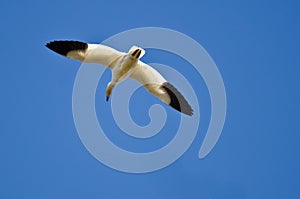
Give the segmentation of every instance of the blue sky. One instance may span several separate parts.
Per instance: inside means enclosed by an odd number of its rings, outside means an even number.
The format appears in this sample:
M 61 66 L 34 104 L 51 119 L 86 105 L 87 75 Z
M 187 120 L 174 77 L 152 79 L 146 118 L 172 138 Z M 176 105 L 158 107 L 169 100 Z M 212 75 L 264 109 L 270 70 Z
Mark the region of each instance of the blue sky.
M 299 127 L 299 87 L 300 63 L 299 56 L 300 32 L 299 25 L 300 1 L 270 1 L 264 0 L 242 1 L 177 1 L 170 3 L 158 1 L 123 1 L 106 3 L 94 0 L 88 3 L 81 1 L 25 1 L 5 0 L 0 2 L 1 42 L 1 81 L 0 184 L 0 198 L 240 198 L 300 198 L 300 190 Z M 213 151 L 203 161 L 196 158 L 209 122 L 209 96 L 201 77 L 188 70 L 183 72 L 191 81 L 200 85 L 198 89 L 202 113 L 202 119 L 199 132 L 189 150 L 175 163 L 159 171 L 146 174 L 131 174 L 119 172 L 103 165 L 90 155 L 79 139 L 72 116 L 72 93 L 73 85 L 80 63 L 56 55 L 44 47 L 46 42 L 57 39 L 71 39 L 98 43 L 115 34 L 129 29 L 148 26 L 154 26 L 174 29 L 190 36 L 202 45 L 215 61 L 222 75 L 227 92 L 228 108 L 226 122 L 220 139 Z M 181 71 L 186 63 L 172 55 L 149 49 L 143 61 L 148 62 L 155 62 L 167 64 Z M 111 138 L 121 146 L 134 150 L 143 150 L 142 146 L 155 147 L 163 145 L 161 141 L 143 144 L 131 142 L 116 134 L 110 134 Z M 104 90 L 111 75 L 107 72 L 97 90 L 98 114 L 108 114 L 109 110 L 104 101 Z M 148 117 L 136 112 L 138 108 L 132 106 L 133 117 L 141 124 L 148 124 Z M 134 100 L 144 100 L 146 94 L 142 89 Z M 176 123 L 179 118 L 171 117 L 170 123 Z M 172 138 L 171 134 L 161 140 L 166 141 Z M 158 102 L 152 97 L 149 102 Z M 148 105 L 140 108 L 147 110 Z

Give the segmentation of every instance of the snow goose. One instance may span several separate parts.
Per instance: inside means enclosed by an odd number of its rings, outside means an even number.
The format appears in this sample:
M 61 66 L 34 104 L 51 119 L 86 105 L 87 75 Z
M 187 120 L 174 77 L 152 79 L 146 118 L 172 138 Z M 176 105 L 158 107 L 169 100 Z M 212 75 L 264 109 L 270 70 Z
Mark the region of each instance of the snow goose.
M 187 115 L 193 115 L 193 111 L 191 107 L 184 97 L 174 86 L 167 82 L 165 78 L 156 70 L 150 66 L 139 60 L 145 54 L 145 50 L 135 46 L 131 47 L 128 53 L 118 51 L 110 47 L 99 44 L 90 44 L 78 41 L 53 41 L 46 44 L 46 47 L 59 54 L 71 59 L 73 59 L 88 63 L 94 63 L 104 65 L 112 70 L 112 79 L 108 84 L 106 90 L 106 100 L 108 101 L 114 87 L 123 80 L 129 77 L 137 81 L 141 84 L 153 95 L 159 98 L 162 102 Z

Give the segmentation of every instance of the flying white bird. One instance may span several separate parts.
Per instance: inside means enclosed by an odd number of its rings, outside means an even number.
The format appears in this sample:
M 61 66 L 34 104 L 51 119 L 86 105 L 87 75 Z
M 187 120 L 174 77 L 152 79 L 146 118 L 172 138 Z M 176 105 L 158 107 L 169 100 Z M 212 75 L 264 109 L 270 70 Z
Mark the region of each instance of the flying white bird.
M 90 44 L 78 41 L 53 41 L 46 44 L 47 47 L 55 52 L 68 58 L 78 60 L 82 62 L 100 64 L 106 66 L 112 70 L 112 80 L 108 84 L 106 90 L 106 101 L 108 101 L 114 87 L 119 83 L 128 77 L 129 77 L 137 81 L 141 84 L 153 95 L 159 98 L 162 102 L 187 115 L 192 115 L 193 111 L 191 107 L 182 95 L 174 86 L 167 82 L 163 76 L 157 71 L 155 69 L 139 60 L 145 53 L 143 49 L 135 46 L 131 47 L 128 53 L 118 51 L 110 47 L 99 44 Z

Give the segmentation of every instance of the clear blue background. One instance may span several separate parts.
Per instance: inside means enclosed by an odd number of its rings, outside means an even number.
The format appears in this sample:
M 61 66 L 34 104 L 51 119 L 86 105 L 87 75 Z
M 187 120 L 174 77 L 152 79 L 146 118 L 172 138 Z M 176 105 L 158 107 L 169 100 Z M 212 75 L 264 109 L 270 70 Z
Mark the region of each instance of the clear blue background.
M 299 116 L 300 30 L 299 26 L 300 12 L 300 1 L 261 0 L 245 1 L 179 1 L 170 3 L 159 1 L 123 1 L 107 3 L 100 1 L 30 1 L 2 0 L 0 4 L 1 67 L 0 78 L 1 101 L 0 150 L 0 198 L 178 198 L 300 198 Z M 176 162 L 163 170 L 151 173 L 138 175 L 119 172 L 104 166 L 91 156 L 82 144 L 77 134 L 72 115 L 72 92 L 74 80 L 80 64 L 56 55 L 44 47 L 46 42 L 56 39 L 73 39 L 90 42 L 100 42 L 112 35 L 128 29 L 147 26 L 154 26 L 170 28 L 188 35 L 200 43 L 214 59 L 223 77 L 228 97 L 228 113 L 222 136 L 213 151 L 203 161 L 197 158 L 198 151 L 203 139 L 209 120 L 209 97 L 202 79 L 192 71 L 182 72 L 194 83 L 199 83 L 198 95 L 202 97 L 200 104 L 203 111 L 200 129 L 196 138 L 189 150 Z M 143 60 L 149 62 L 159 62 L 170 65 L 181 72 L 186 63 L 175 56 L 150 50 Z M 149 120 L 148 116 L 136 112 L 140 108 L 145 110 L 154 102 L 159 102 L 142 91 L 133 100 L 149 100 L 144 107 L 141 102 L 138 107 L 131 107 L 137 123 L 146 124 Z M 97 91 L 97 106 L 104 107 L 103 114 L 110 112 L 104 101 L 104 90 L 111 74 L 107 73 Z M 125 140 L 120 145 L 136 151 L 140 144 Z M 167 109 L 174 124 L 178 121 L 171 110 Z M 111 138 L 118 142 L 118 136 L 111 133 Z M 171 139 L 173 135 L 168 135 L 163 141 Z M 162 142 L 156 142 L 154 146 L 161 146 Z M 150 142 L 144 145 L 151 148 Z

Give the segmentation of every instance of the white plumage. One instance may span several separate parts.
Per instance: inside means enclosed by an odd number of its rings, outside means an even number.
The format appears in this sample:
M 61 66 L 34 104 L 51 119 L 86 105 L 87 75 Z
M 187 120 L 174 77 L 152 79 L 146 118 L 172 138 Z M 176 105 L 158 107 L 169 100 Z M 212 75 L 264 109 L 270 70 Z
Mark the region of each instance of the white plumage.
M 129 77 L 137 81 L 145 87 L 147 91 L 157 97 L 163 102 L 179 111 L 188 115 L 192 115 L 193 111 L 191 107 L 185 99 L 177 89 L 169 83 L 166 80 L 157 70 L 139 60 L 145 53 L 144 49 L 134 46 L 132 46 L 128 53 L 118 51 L 110 47 L 99 44 L 90 44 L 78 41 L 54 41 L 46 44 L 46 47 L 66 57 L 88 63 L 93 63 L 100 64 L 109 68 L 112 70 L 112 80 L 108 84 L 106 91 L 107 101 L 114 87 L 123 80 Z

